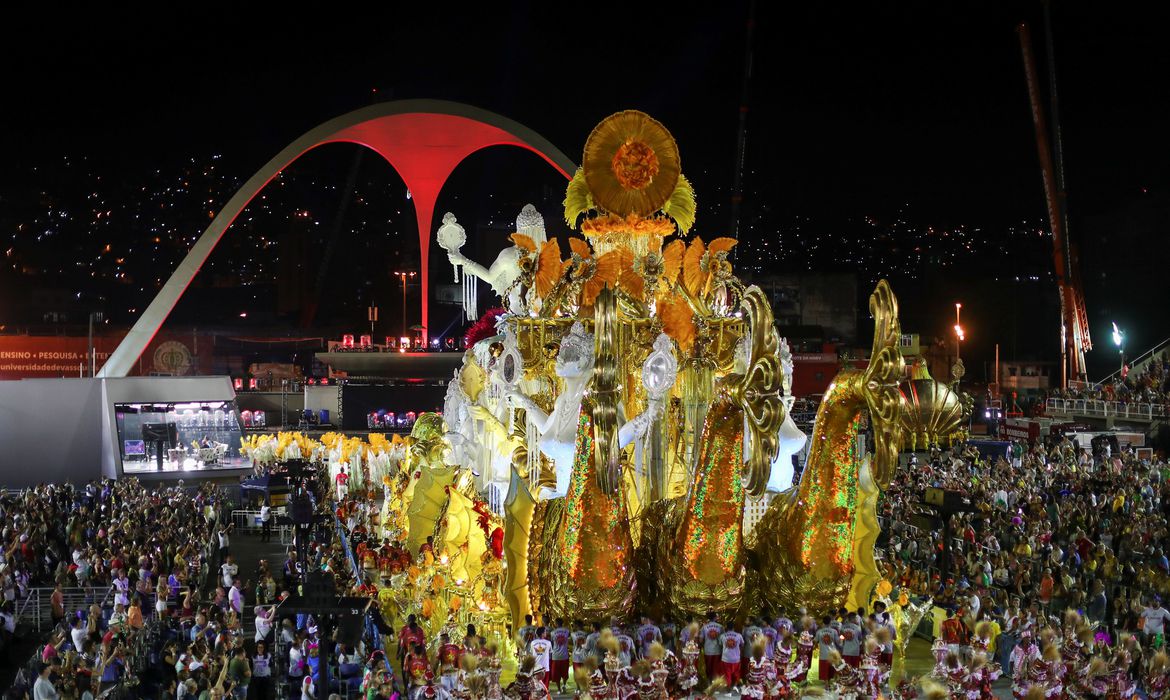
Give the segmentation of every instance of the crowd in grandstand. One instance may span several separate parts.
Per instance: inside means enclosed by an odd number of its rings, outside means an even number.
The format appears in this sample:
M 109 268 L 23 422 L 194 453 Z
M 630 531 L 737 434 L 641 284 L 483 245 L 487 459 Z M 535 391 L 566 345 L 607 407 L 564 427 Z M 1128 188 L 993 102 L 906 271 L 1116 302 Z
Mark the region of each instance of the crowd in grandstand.
M 613 693 L 652 694 L 648 679 L 656 678 L 674 693 L 700 691 L 699 682 L 722 678 L 727 688 L 752 697 L 792 692 L 813 678 L 847 697 L 887 683 L 895 633 L 884 605 L 870 610 L 798 610 L 745 620 L 530 621 L 516 629 L 517 681 L 500 688 L 503 650 L 470 628 L 462 639 L 427 638 L 409 622 L 394 635 L 366 634 L 352 646 L 324 635 L 322 620 L 275 605 L 297 590 L 303 564 L 332 576 L 339 594 L 364 595 L 375 591 L 354 564 L 354 548 L 370 538 L 374 509 L 345 501 L 337 511 L 323 473 L 312 487 L 318 516 L 318 525 L 299 528 L 279 570 L 262 560 L 256 569 L 242 572 L 233 555 L 233 530 L 224 521 L 224 495 L 212 486 L 147 489 L 134 480 L 44 486 L 1 497 L 3 613 L 0 641 L 12 640 L 17 607 L 33 588 L 51 587 L 52 632 L 38 650 L 38 662 L 13 688 L 13 697 L 93 698 L 106 689 L 148 688 L 151 698 L 349 697 L 390 698 L 395 692 L 425 699 L 473 690 L 533 699 L 549 689 L 587 691 L 597 672 Z M 1170 683 L 1170 663 L 1159 653 L 1170 614 L 1161 602 L 1170 592 L 1170 560 L 1162 547 L 1170 528 L 1170 465 L 1102 444 L 1094 453 L 1061 438 L 1038 445 L 1015 444 L 1005 453 L 988 457 L 969 447 L 912 456 L 881 499 L 880 512 L 886 527 L 879 558 L 893 587 L 945 609 L 933 676 L 959 695 L 979 698 L 1001 672 L 1021 691 L 1039 685 L 1051 691 L 1056 676 L 1090 688 L 1095 678 L 1115 691 Z M 921 503 L 928 487 L 961 494 L 971 510 L 950 516 L 950 541 Z M 609 651 L 628 676 L 619 690 L 605 674 Z M 83 587 L 92 592 L 85 605 L 67 607 L 63 591 Z M 389 658 L 380 650 L 384 640 L 398 642 Z M 886 695 L 904 695 L 909 688 L 885 688 Z M 321 666 L 328 645 L 328 686 Z
M 1068 389 L 1056 389 L 1049 392 L 1049 398 L 1088 399 L 1129 403 L 1144 403 L 1170 406 L 1170 359 L 1164 354 L 1143 364 L 1141 370 L 1133 371 L 1126 370 L 1119 375 L 1100 383 L 1088 385 L 1081 383 L 1072 383 Z

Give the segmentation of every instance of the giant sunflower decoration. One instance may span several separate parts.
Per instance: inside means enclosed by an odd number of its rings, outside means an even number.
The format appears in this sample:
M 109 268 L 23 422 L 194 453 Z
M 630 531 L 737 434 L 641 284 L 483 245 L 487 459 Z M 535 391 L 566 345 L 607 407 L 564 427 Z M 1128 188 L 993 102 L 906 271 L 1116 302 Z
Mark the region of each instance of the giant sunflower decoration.
M 595 128 L 585 144 L 582 167 L 577 171 L 566 192 L 565 215 L 570 226 L 575 226 L 580 215 L 594 209 L 602 214 L 598 219 L 585 222 L 583 232 L 596 235 L 617 230 L 635 234 L 664 236 L 674 232 L 675 223 L 680 233 L 686 233 L 694 223 L 695 206 L 693 189 L 682 173 L 677 143 L 663 125 L 643 112 L 628 110 L 609 116 Z

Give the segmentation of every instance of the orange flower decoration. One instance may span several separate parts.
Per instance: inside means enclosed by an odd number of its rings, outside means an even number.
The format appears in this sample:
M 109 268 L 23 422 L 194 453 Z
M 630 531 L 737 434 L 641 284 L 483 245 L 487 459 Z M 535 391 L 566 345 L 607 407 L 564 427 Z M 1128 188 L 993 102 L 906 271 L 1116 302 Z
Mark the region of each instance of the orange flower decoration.
M 622 186 L 629 190 L 640 190 L 648 186 L 660 170 L 659 161 L 653 149 L 645 143 L 629 137 L 617 150 L 612 160 L 611 167 L 615 177 Z
M 623 217 L 609 214 L 583 220 L 581 227 L 582 233 L 589 237 L 596 237 L 614 233 L 623 233 L 648 236 L 653 235 L 665 237 L 674 233 L 676 226 L 670 219 L 659 217 L 644 218 L 634 214 Z

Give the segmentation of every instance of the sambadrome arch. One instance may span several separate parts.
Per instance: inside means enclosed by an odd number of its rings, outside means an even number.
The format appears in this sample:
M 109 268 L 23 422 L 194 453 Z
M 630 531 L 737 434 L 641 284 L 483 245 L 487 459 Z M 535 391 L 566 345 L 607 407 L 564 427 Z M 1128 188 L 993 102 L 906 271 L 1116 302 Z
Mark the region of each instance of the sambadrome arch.
M 345 114 L 310 130 L 281 151 L 249 179 L 216 216 L 99 372 L 100 377 L 126 376 L 159 329 L 235 218 L 274 177 L 305 153 L 326 143 L 356 143 L 374 150 L 395 169 L 411 193 L 416 213 L 419 239 L 422 294 L 421 326 L 428 327 L 429 279 L 428 266 L 432 223 L 437 196 L 454 169 L 470 155 L 486 147 L 501 145 L 518 146 L 536 153 L 568 179 L 576 169 L 576 164 L 540 135 L 516 122 L 489 111 L 454 102 L 431 100 L 405 100 L 377 104 Z

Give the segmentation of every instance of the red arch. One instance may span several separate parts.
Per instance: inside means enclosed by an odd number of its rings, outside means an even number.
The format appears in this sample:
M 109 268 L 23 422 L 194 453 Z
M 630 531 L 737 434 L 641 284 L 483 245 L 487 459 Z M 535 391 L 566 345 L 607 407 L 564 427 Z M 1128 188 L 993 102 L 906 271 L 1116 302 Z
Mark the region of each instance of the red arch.
M 349 142 L 361 144 L 378 153 L 399 173 L 410 192 L 415 204 L 419 238 L 422 294 L 421 324 L 424 328 L 424 341 L 428 330 L 429 251 L 434 208 L 441 189 L 455 168 L 472 153 L 491 146 L 508 145 L 525 148 L 540 156 L 568 179 L 573 175 L 551 157 L 532 145 L 496 126 L 456 115 L 411 113 L 384 117 L 353 126 L 313 146 L 334 142 Z
M 515 122 L 493 113 L 458 103 L 428 100 L 410 100 L 377 104 L 343 115 L 311 130 L 281 151 L 248 181 L 220 211 L 99 372 L 99 376 L 125 376 L 148 345 L 223 235 L 243 209 L 273 178 L 307 152 L 327 143 L 349 142 L 363 145 L 380 154 L 399 174 L 412 194 L 418 227 L 422 291 L 421 326 L 427 328 L 429 312 L 429 251 L 434 208 L 439 192 L 455 168 L 472 153 L 494 145 L 518 146 L 536 153 L 568 179 L 577 166 L 543 137 Z

